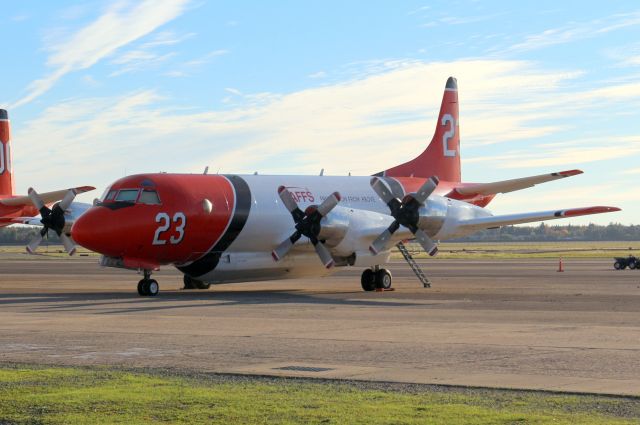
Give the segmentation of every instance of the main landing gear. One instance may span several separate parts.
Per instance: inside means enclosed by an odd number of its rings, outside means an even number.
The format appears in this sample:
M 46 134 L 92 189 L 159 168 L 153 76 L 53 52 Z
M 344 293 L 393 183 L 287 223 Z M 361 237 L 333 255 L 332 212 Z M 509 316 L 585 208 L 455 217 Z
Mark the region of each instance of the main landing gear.
M 139 281 L 137 288 L 139 295 L 144 296 L 156 296 L 159 291 L 159 284 L 155 279 L 151 279 L 151 270 L 144 270 L 144 278 Z
M 377 289 L 386 290 L 390 290 L 392 286 L 392 275 L 388 270 L 379 268 L 378 265 L 372 269 L 367 269 L 363 271 L 361 278 L 361 284 L 364 291 L 373 291 Z
M 193 278 L 192 277 L 185 274 L 183 278 L 184 288 L 185 289 L 200 289 L 204 290 L 210 288 L 210 284 Z

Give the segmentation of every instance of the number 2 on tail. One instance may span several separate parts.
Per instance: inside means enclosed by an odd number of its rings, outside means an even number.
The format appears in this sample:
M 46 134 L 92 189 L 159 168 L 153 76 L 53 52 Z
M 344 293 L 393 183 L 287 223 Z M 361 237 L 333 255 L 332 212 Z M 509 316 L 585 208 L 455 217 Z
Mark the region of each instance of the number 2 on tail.
M 445 126 L 450 122 L 450 126 L 449 130 L 444 133 L 442 141 L 443 143 L 443 151 L 445 157 L 456 157 L 456 149 L 450 150 L 448 146 L 449 140 L 453 138 L 455 134 L 456 128 L 455 120 L 451 114 L 445 114 L 442 118 L 441 125 Z
M 186 218 L 183 212 L 176 212 L 171 221 L 168 214 L 164 212 L 159 212 L 155 218 L 155 222 L 161 225 L 156 229 L 152 245 L 164 245 L 167 243 L 167 239 L 161 238 L 162 234 L 171 228 L 171 222 L 176 223 L 175 231 L 178 235 L 171 236 L 168 241 L 172 244 L 177 244 L 181 242 L 184 237 L 184 229 L 186 225 Z

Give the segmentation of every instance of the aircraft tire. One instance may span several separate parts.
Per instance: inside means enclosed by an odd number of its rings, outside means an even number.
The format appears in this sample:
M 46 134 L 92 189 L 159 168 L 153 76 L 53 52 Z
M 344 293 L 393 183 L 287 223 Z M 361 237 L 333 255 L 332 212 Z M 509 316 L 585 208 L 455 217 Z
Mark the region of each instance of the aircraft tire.
M 205 290 L 210 288 L 210 284 L 199 280 L 193 280 L 194 284 L 196 288 L 201 290 Z
M 196 285 L 194 279 L 189 276 L 185 274 L 183 277 L 184 289 L 196 289 Z
M 364 291 L 371 291 L 375 290 L 376 284 L 376 276 L 374 271 L 370 269 L 365 269 L 367 270 L 364 270 L 361 276 L 361 285 Z
M 375 281 L 376 287 L 387 290 L 392 287 L 392 275 L 387 269 L 381 269 L 376 272 L 375 277 Z
M 146 280 L 144 284 L 143 284 L 145 291 L 148 296 L 156 296 L 159 292 L 159 286 L 158 282 L 154 279 L 148 279 L 150 280 Z
M 146 294 L 144 286 L 145 286 L 145 280 L 143 279 L 139 281 L 137 287 L 138 294 L 141 296 L 145 296 L 148 294 Z

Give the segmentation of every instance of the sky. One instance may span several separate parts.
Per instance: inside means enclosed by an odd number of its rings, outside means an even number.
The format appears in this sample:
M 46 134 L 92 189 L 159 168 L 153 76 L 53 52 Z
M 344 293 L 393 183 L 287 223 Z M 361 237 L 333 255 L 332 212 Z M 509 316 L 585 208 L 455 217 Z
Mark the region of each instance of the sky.
M 129 174 L 164 171 L 201 173 L 207 165 L 212 173 L 317 174 L 324 168 L 326 175 L 368 175 L 414 158 L 432 138 L 446 78 L 456 76 L 459 89 L 462 174 L 466 182 L 487 182 L 580 168 L 586 174 L 497 197 L 489 208 L 497 214 L 599 205 L 621 206 L 623 212 L 573 219 L 574 224 L 640 223 L 640 25 L 640 5 L 632 1 L 604 2 L 564 1 L 511 2 L 493 1 L 433 1 L 215 2 L 203 0 L 31 1 L 4 3 L 0 26 L 5 62 L 0 80 L 0 106 L 8 109 L 12 127 L 13 160 L 17 191 L 24 194 L 31 185 L 40 191 L 93 184 L 99 189 L 77 199 L 88 203 L 116 179 Z

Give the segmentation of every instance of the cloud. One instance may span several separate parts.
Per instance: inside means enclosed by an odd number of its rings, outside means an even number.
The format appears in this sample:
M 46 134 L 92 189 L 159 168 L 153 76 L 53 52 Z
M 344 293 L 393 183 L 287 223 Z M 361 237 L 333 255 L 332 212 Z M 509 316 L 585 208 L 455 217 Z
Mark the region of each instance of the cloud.
M 572 141 L 566 147 L 562 144 L 534 146 L 504 155 L 480 156 L 464 159 L 467 164 L 479 163 L 490 164 L 496 167 L 505 169 L 514 168 L 539 168 L 561 166 L 570 166 L 628 157 L 629 155 L 640 154 L 640 136 L 636 137 L 609 137 L 604 145 L 602 140 L 580 141 Z M 617 147 L 612 150 L 612 146 Z
M 163 164 L 172 171 L 200 169 L 203 163 L 241 172 L 305 172 L 325 167 L 328 172 L 366 174 L 394 165 L 423 149 L 432 134 L 446 78 L 453 72 L 460 80 L 464 139 L 474 144 L 543 136 L 556 130 L 554 126 L 539 126 L 536 120 L 553 113 L 544 102 L 536 109 L 532 101 L 557 88 L 560 83 L 573 77 L 570 73 L 556 74 L 535 68 L 531 63 L 520 61 L 465 61 L 451 62 L 388 61 L 386 67 L 364 65 L 361 77 L 287 94 L 267 93 L 246 94 L 234 87 L 226 90 L 234 96 L 233 108 L 200 112 L 169 109 L 162 104 L 162 98 L 155 92 L 134 93 L 114 98 L 68 100 L 44 111 L 43 115 L 21 131 L 20 136 L 36 153 L 62 149 L 61 156 L 70 145 L 88 163 L 116 163 L 123 160 L 122 152 L 112 150 L 119 140 L 126 141 L 127 158 L 153 153 L 153 161 L 143 160 L 139 164 Z M 176 141 L 184 155 L 162 155 L 176 150 Z M 390 112 L 403 119 L 389 119 Z M 151 152 L 142 147 L 155 144 Z M 97 170 L 97 166 L 91 165 L 86 172 Z
M 16 102 L 12 107 L 16 107 L 30 102 L 50 90 L 60 78 L 69 73 L 91 67 L 99 61 L 112 54 L 120 48 L 150 33 L 178 16 L 185 10 L 188 0 L 168 0 L 160 2 L 149 0 L 139 2 L 117 2 L 113 4 L 100 16 L 94 21 L 78 30 L 62 41 L 49 45 L 45 48 L 49 53 L 46 65 L 54 70 L 43 78 L 34 81 L 27 87 L 27 94 Z
M 640 25 L 640 12 L 633 12 L 629 13 L 614 14 L 606 17 L 584 22 L 575 22 L 561 27 L 548 29 L 540 33 L 528 36 L 521 42 L 513 45 L 505 51 L 507 52 L 520 52 L 540 49 L 556 45 L 570 43 L 576 41 L 592 38 L 602 34 L 633 26 Z
M 156 67 L 167 61 L 176 55 L 176 53 L 172 52 L 164 54 L 159 54 L 144 50 L 131 50 L 110 62 L 116 65 L 121 65 L 117 70 L 108 75 L 111 77 L 118 76 L 123 74 L 137 72 L 147 69 Z
M 321 79 L 326 77 L 327 75 L 328 74 L 324 71 L 319 71 L 308 75 L 308 78 L 315 79 Z
M 452 74 L 458 78 L 465 169 L 497 170 L 526 167 L 541 168 L 590 164 L 596 161 L 626 157 L 640 153 L 640 136 L 607 135 L 608 145 L 603 146 L 599 137 L 571 139 L 573 132 L 568 132 L 564 141 L 558 132 L 570 118 L 588 111 L 600 112 L 618 103 L 628 86 L 611 84 L 578 93 L 570 84 L 581 73 L 541 69 L 531 62 L 507 60 L 461 60 L 452 62 L 386 61 L 387 66 L 363 64 L 361 74 L 325 85 L 289 93 L 247 93 L 239 87 L 226 89 L 233 101 L 217 109 L 197 110 L 178 105 L 157 91 L 142 91 L 104 98 L 69 99 L 47 109 L 37 118 L 16 130 L 14 147 L 17 170 L 29 176 L 28 182 L 43 181 L 52 185 L 49 189 L 75 184 L 90 184 L 103 187 L 125 173 L 154 172 L 201 172 L 205 165 L 225 173 L 298 174 L 315 174 L 322 168 L 332 175 L 367 175 L 408 160 L 422 150 L 431 139 L 446 79 Z M 510 172 L 497 173 L 500 179 L 518 177 Z M 74 181 L 68 181 L 69 169 L 73 169 Z M 487 149 L 494 149 L 498 154 L 488 156 Z M 574 108 L 571 99 L 578 99 Z

